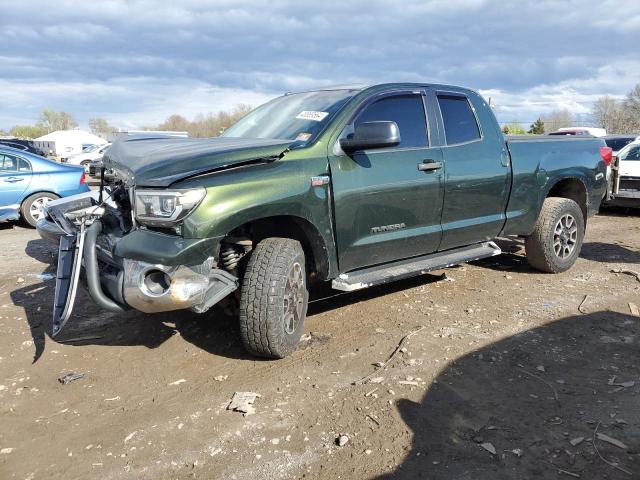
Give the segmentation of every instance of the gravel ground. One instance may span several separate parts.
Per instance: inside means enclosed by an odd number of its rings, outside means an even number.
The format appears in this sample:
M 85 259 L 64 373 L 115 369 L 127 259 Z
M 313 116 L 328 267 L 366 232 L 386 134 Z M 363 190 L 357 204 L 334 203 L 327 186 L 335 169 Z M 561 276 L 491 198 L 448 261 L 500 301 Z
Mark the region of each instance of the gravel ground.
M 534 479 L 580 478 L 595 479 L 640 479 L 640 317 L 632 314 L 633 304 L 640 304 L 640 282 L 630 275 L 611 273 L 616 268 L 640 270 L 640 217 L 617 210 L 591 219 L 581 257 L 574 268 L 561 275 L 540 274 L 527 267 L 521 242 L 501 241 L 504 255 L 362 292 L 342 295 L 323 286 L 314 290 L 303 343 L 291 357 L 278 361 L 261 361 L 244 354 L 234 319 L 222 306 L 203 316 L 183 312 L 151 316 L 132 312 L 120 315 L 100 311 L 82 290 L 74 314 L 62 334 L 54 340 L 50 336 L 56 251 L 31 230 L 9 225 L 0 226 L 0 378 L 0 479 L 114 478 L 222 478 L 231 479 L 322 478 Z M 254 414 L 247 416 L 225 409 L 236 391 L 258 392 Z M 63 386 L 57 379 L 66 372 L 82 372 L 85 377 Z

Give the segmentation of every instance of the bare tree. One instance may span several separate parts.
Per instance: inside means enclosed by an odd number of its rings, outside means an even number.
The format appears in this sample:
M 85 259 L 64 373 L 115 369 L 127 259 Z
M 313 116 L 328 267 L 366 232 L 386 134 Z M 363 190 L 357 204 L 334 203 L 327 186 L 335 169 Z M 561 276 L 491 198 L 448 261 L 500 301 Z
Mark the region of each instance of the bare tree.
M 89 125 L 91 132 L 97 135 L 104 137 L 116 131 L 116 128 L 110 125 L 109 124 L 106 119 L 99 117 L 94 117 L 89 120 Z
M 593 118 L 597 126 L 604 128 L 607 132 L 612 134 L 619 133 L 623 133 L 626 129 L 626 116 L 624 107 L 622 103 L 609 96 L 605 96 L 598 99 L 594 104 L 592 111 Z
M 72 129 L 78 126 L 77 122 L 71 114 L 63 111 L 57 112 L 47 108 L 45 108 L 42 113 L 39 122 L 36 124 L 47 130 L 48 133 L 58 130 L 65 130 Z
M 623 103 L 625 111 L 628 116 L 628 132 L 640 133 L 640 82 L 629 92 Z
M 157 130 L 172 131 L 189 131 L 190 125 L 191 127 L 191 122 L 184 117 L 177 114 L 173 114 L 167 118 L 164 122 L 157 126 Z
M 573 124 L 573 118 L 571 113 L 566 109 L 563 110 L 556 110 L 548 113 L 540 117 L 545 126 L 545 130 L 548 132 L 552 132 L 560 128 L 569 127 Z
M 606 96 L 599 98 L 594 104 L 592 111 L 593 118 L 597 125 L 606 129 L 608 133 L 615 134 L 619 134 L 640 133 L 640 84 L 637 84 L 627 95 L 625 99 L 619 100 Z

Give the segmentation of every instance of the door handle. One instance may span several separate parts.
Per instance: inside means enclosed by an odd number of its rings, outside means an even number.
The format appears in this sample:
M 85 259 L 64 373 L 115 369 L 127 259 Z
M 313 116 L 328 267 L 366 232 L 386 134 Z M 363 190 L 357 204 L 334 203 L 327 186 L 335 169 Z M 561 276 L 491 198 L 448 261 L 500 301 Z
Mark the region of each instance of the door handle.
M 438 170 L 442 168 L 442 162 L 435 162 L 428 160 L 418 164 L 418 170 L 421 171 L 431 171 Z
M 21 177 L 9 177 L 5 179 L 5 182 L 13 183 L 17 182 L 22 181 L 25 179 Z

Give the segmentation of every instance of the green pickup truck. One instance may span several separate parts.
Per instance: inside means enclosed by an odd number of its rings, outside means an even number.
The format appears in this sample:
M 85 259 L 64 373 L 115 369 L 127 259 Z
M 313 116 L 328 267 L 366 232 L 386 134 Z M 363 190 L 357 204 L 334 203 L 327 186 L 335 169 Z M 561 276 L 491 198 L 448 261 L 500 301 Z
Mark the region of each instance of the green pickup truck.
M 53 332 L 57 335 L 71 314 L 82 268 L 90 296 L 101 307 L 118 313 L 132 308 L 146 313 L 186 309 L 202 313 L 238 289 L 240 332 L 247 350 L 256 355 L 281 359 L 293 351 L 302 333 L 308 302 L 308 287 L 314 282 L 329 281 L 335 290 L 352 291 L 501 253 L 493 239 L 499 236 L 523 236 L 530 266 L 544 272 L 562 272 L 571 267 L 579 255 L 588 217 L 597 211 L 606 189 L 606 169 L 612 154 L 601 139 L 530 136 L 505 139 L 489 105 L 473 90 L 446 85 L 396 83 L 362 87 L 339 87 L 282 95 L 251 112 L 216 139 L 130 138 L 113 144 L 105 156 L 100 190 L 48 204 L 46 216 L 37 224 L 41 236 L 60 243 Z

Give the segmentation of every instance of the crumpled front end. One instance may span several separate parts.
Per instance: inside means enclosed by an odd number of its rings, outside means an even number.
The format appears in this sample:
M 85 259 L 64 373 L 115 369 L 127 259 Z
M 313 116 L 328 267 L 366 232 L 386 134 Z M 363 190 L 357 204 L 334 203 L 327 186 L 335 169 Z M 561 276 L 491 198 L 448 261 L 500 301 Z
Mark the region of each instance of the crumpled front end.
M 212 259 L 207 259 L 201 264 L 189 266 L 184 265 L 170 266 L 155 264 L 135 260 L 123 259 L 124 273 L 122 289 L 124 301 L 131 307 L 143 312 L 151 313 L 183 309 L 191 309 L 198 313 L 203 313 L 229 293 L 237 288 L 237 278 L 223 270 L 216 269 L 212 263 Z
M 54 311 L 54 335 L 60 331 L 70 316 L 73 307 L 80 269 L 84 268 L 86 287 L 91 297 L 101 307 L 114 312 L 121 312 L 132 308 L 147 313 L 151 313 L 187 309 L 200 313 L 204 312 L 238 287 L 238 278 L 217 266 L 215 259 L 220 239 L 189 239 L 137 226 L 132 215 L 129 192 L 123 189 L 117 191 L 106 188 L 101 202 L 98 191 L 50 202 L 45 217 L 39 221 L 37 227 L 41 237 L 60 244 Z

